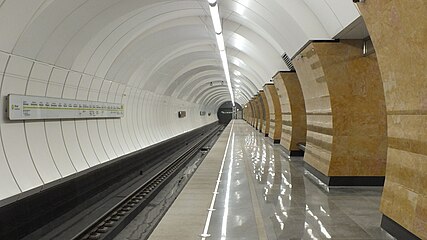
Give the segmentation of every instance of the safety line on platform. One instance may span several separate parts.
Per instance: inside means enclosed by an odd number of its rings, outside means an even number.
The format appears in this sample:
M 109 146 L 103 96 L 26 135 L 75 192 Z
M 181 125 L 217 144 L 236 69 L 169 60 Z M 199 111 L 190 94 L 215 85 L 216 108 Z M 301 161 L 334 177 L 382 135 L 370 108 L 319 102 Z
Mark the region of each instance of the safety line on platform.
M 208 214 L 205 225 L 203 233 L 200 235 L 202 240 L 207 240 L 205 239 L 209 237 L 212 235 L 208 234 L 208 233 L 211 220 L 213 211 L 215 210 L 214 207 L 218 193 L 219 186 L 221 181 L 222 175 L 229 146 L 231 138 L 234 125 L 234 120 L 233 122 L 230 131 L 225 151 L 220 170 L 218 176 L 215 189 L 213 193 L 213 195 L 210 207 L 208 210 Z

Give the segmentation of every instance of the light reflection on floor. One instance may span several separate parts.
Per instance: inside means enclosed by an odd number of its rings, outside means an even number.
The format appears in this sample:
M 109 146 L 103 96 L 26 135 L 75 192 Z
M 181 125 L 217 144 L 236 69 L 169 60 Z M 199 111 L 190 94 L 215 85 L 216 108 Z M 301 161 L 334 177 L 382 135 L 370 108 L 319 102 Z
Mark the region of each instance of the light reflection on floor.
M 253 208 L 259 208 L 262 215 L 262 220 L 268 239 L 394 239 L 380 228 L 381 214 L 378 210 L 382 188 L 375 187 L 361 188 L 327 188 L 318 185 L 312 178 L 304 174 L 303 159 L 299 157 L 288 158 L 280 146 L 274 146 L 270 140 L 242 121 L 237 121 L 234 126 L 232 139 L 232 144 L 229 148 L 226 165 L 220 187 L 216 209 L 213 215 L 210 231 L 213 239 L 261 239 L 257 227 L 256 212 Z M 252 183 L 255 187 L 255 192 L 251 193 L 250 187 Z M 257 201 L 253 202 L 254 193 Z

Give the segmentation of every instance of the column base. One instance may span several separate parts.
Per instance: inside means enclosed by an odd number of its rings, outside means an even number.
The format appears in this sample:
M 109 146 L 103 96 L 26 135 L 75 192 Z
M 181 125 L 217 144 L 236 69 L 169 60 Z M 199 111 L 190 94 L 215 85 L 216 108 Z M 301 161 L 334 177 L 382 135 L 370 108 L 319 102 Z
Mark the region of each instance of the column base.
M 291 150 L 291 151 L 282 146 L 284 150 L 286 153 L 287 154 L 290 156 L 304 156 L 304 151 L 298 150 Z M 280 143 L 280 140 L 279 141 Z
M 383 215 L 381 223 L 381 227 L 390 234 L 397 239 L 414 240 L 420 240 L 422 239 L 417 237 L 417 236 L 410 232 L 399 224 L 385 215 Z
M 384 186 L 385 177 L 383 176 L 327 176 L 318 170 L 307 163 L 305 163 L 305 167 L 308 171 L 319 179 L 325 184 L 328 186 Z
M 291 151 L 289 153 L 290 156 L 304 156 L 304 151 L 298 150 L 295 151 L 295 150 Z
M 274 144 L 280 144 L 280 139 L 274 139 Z

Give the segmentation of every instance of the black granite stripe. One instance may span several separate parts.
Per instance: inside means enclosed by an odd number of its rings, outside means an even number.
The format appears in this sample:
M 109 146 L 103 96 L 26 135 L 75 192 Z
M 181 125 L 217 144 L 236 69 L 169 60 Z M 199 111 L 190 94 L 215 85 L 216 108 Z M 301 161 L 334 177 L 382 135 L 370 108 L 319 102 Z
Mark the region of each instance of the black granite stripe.
M 283 148 L 283 149 L 287 155 L 292 156 L 290 157 L 294 157 L 298 156 L 300 157 L 304 156 L 304 151 L 298 150 L 289 150 L 285 148 Z
M 292 156 L 299 156 L 301 157 L 305 155 L 305 152 L 301 150 L 293 150 L 289 152 L 289 155 Z
M 325 184 L 329 186 L 382 186 L 384 185 L 385 177 L 369 176 L 327 176 L 306 162 L 305 164 L 305 168 Z M 400 239 L 411 239 L 409 238 L 397 238 Z
M 309 40 L 313 43 L 332 43 L 336 42 L 334 43 L 340 42 L 340 39 L 318 39 L 314 40 Z
M 384 186 L 385 178 L 384 176 L 330 176 L 329 186 Z
M 383 215 L 381 223 L 381 227 L 397 239 L 408 240 L 421 240 L 421 238 L 419 238 L 415 235 L 390 218 L 385 215 Z

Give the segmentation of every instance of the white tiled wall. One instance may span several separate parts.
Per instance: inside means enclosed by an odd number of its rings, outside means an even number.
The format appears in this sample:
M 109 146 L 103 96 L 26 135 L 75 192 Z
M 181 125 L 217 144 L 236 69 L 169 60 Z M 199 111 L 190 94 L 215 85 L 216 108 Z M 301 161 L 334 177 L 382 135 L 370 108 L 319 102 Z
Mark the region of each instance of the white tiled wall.
M 210 123 L 216 121 L 215 113 L 210 116 L 200 116 L 199 111 L 210 111 L 198 105 L 169 97 L 163 96 L 136 88 L 80 73 L 67 70 L 25 58 L 4 53 L 0 53 L 0 79 L 1 107 L 5 109 L 5 97 L 11 93 L 72 99 L 102 101 L 121 103 L 125 104 L 125 117 L 120 119 L 58 120 L 34 121 L 9 121 L 5 110 L 0 113 L 0 206 L 27 195 L 34 193 L 59 182 L 66 177 L 74 177 L 83 171 L 109 161 L 116 158 Z M 187 112 L 187 117 L 183 119 L 178 119 L 177 112 L 182 110 Z

